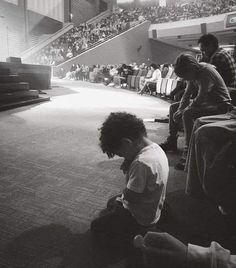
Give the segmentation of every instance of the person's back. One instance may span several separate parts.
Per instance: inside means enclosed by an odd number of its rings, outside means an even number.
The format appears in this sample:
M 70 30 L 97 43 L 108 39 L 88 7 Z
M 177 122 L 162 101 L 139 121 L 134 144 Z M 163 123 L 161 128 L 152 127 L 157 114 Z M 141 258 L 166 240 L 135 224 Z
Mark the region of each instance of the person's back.
M 202 53 L 202 57 L 201 61 L 203 61 L 211 64 L 215 66 L 217 70 L 224 80 L 225 83 L 227 87 L 236 87 L 236 64 L 234 58 L 225 50 L 219 47 L 219 43 L 217 37 L 212 34 L 205 34 L 200 37 L 198 41 L 199 47 Z
M 201 67 L 201 69 L 199 73 L 198 78 L 196 81 L 197 82 L 199 81 L 200 86 L 204 83 L 208 83 L 205 85 L 207 88 L 206 100 L 202 100 L 205 101 L 209 103 L 215 104 L 222 103 L 230 104 L 230 100 L 231 100 L 228 89 L 227 88 L 223 79 L 218 72 L 212 65 L 205 63 L 200 63 Z
M 236 87 L 236 66 L 235 62 L 233 58 L 226 50 L 219 48 L 212 56 L 210 59 L 209 63 L 214 64 L 212 65 L 216 66 L 217 70 L 220 74 L 224 80 L 226 85 L 229 87 Z
M 134 203 L 127 201 L 123 198 L 123 203 L 124 207 L 128 209 L 134 216 L 139 223 L 143 225 L 150 225 L 157 222 L 159 220 L 162 206 L 164 202 L 166 190 L 166 183 L 167 183 L 169 167 L 167 158 L 163 150 L 156 143 L 151 143 L 151 144 L 143 148 L 138 154 L 131 164 L 126 176 L 127 184 L 127 188 L 133 191 L 140 193 L 140 203 Z

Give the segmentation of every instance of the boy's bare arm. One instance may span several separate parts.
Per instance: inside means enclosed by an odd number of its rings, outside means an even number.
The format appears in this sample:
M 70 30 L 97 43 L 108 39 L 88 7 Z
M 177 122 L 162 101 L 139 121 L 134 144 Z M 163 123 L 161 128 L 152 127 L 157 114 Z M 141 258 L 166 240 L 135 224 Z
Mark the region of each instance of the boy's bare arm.
M 125 188 L 123 192 L 124 199 L 131 203 L 140 203 L 141 199 L 141 193 L 138 193 L 131 190 L 127 188 Z

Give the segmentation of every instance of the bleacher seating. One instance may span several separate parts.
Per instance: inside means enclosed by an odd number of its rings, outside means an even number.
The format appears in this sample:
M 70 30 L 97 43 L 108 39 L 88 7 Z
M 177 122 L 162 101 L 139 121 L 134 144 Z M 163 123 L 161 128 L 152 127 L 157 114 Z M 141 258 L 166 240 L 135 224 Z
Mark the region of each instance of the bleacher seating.
M 156 84 L 156 94 L 157 94 L 163 97 L 167 97 L 168 98 L 177 85 L 178 81 L 179 81 L 178 78 L 174 72 L 173 68 L 171 68 L 168 72 L 166 76 L 167 78 L 163 78 L 158 80 Z M 135 90 L 139 91 L 141 88 L 142 82 L 146 77 L 148 70 L 144 69 L 139 69 L 141 70 L 134 70 L 134 71 L 133 75 L 129 75 L 128 78 L 128 89 Z
M 128 76 L 128 80 L 127 85 L 128 83 L 128 89 L 140 89 L 141 82 L 146 76 L 148 72 L 148 70 L 146 69 L 137 69 L 139 70 L 134 70 L 134 73 L 133 74 Z
M 176 88 L 178 81 L 177 79 L 166 78 L 162 78 L 157 81 L 156 87 L 156 91 L 160 96 L 169 97 L 172 91 Z

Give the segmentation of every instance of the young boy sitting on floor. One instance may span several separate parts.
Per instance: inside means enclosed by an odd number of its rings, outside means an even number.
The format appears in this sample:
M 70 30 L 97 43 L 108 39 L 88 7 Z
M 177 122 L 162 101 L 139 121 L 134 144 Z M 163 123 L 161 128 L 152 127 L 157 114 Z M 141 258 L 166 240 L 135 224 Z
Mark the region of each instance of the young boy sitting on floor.
M 100 146 L 103 152 L 107 154 L 110 159 L 116 155 L 125 158 L 121 168 L 124 172 L 127 184 L 121 195 L 114 197 L 107 202 L 107 214 L 101 215 L 91 223 L 91 231 L 94 236 L 107 245 L 121 246 L 123 249 L 132 246 L 132 240 L 135 235 L 144 233 L 158 222 L 166 195 L 166 187 L 169 171 L 168 160 L 163 150 L 156 144 L 147 138 L 147 134 L 145 126 L 142 120 L 131 114 L 124 112 L 113 112 L 108 117 L 103 124 L 100 130 Z

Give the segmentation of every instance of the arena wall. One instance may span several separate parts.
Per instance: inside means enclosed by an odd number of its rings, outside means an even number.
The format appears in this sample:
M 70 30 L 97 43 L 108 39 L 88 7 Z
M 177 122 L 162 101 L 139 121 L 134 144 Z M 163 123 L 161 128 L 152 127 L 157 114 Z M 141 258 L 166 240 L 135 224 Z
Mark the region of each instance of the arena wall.
M 73 14 L 72 21 L 75 25 L 77 25 L 90 19 L 98 14 L 99 14 L 99 0 L 79 0 L 81 1 L 75 0 L 71 0 L 71 13 Z M 66 19 L 69 20 L 69 18 Z
M 154 40 L 150 39 L 150 43 L 152 58 L 153 61 L 160 64 L 165 63 L 174 63 L 177 56 L 182 53 L 187 52 L 192 53 L 193 55 L 197 55 L 195 54 L 198 53 L 193 50 L 180 47 L 168 44 L 165 43 L 157 40 Z
M 1 49 L 0 54 L 0 60 L 4 61 L 6 57 L 11 56 L 18 56 L 23 50 L 27 48 L 25 37 L 25 29 L 24 10 L 22 6 L 19 1 L 19 6 L 4 1 L 0 1 L 1 18 L 0 19 L 0 45 Z M 29 33 L 28 37 L 29 39 L 28 45 L 31 46 L 33 41 L 37 41 L 38 36 L 44 34 L 48 34 L 53 33 L 57 31 L 62 27 L 62 23 L 58 21 L 53 19 L 36 13 L 28 10 L 28 29 Z

